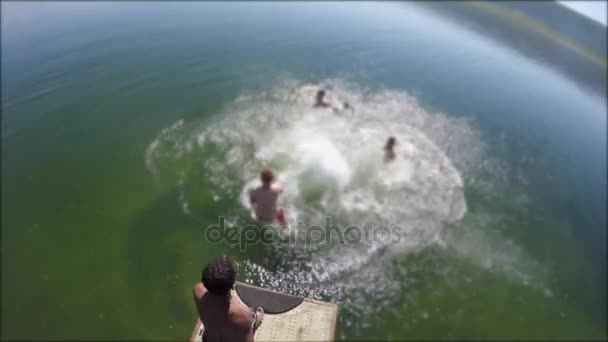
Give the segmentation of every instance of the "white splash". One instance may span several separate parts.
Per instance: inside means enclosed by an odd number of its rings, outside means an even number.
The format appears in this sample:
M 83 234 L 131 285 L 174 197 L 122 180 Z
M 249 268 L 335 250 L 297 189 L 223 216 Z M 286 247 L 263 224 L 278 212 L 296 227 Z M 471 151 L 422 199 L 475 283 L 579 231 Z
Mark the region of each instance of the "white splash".
M 417 102 L 415 98 L 402 91 L 386 90 L 371 92 L 337 80 L 331 80 L 319 85 L 303 84 L 291 80 L 267 91 L 241 95 L 229 107 L 219 121 L 185 132 L 182 120 L 163 130 L 149 146 L 146 156 L 146 165 L 152 174 L 158 175 L 159 164 L 186 158 L 197 161 L 195 166 L 213 187 L 206 190 L 215 198 L 234 198 L 243 208 L 240 216 L 226 218 L 233 222 L 246 221 L 249 216 L 247 193 L 250 188 L 259 185 L 258 174 L 263 166 L 271 167 L 285 187 L 278 204 L 284 207 L 292 229 L 300 229 L 296 223 L 324 225 L 327 215 L 342 229 L 351 225 L 365 227 L 391 226 L 391 238 L 347 244 L 332 243 L 320 246 L 285 245 L 271 246 L 282 270 L 271 271 L 259 264 L 246 261 L 244 270 L 248 278 L 276 290 L 318 298 L 329 298 L 345 306 L 354 315 L 362 313 L 369 304 L 365 298 L 374 297 L 379 310 L 400 292 L 400 283 L 390 280 L 391 257 L 434 245 L 443 247 L 451 245 L 443 232 L 446 226 L 462 219 L 468 211 L 463 189 L 466 181 L 475 177 L 474 168 L 485 165 L 484 144 L 469 121 L 425 110 Z M 517 261 L 523 259 L 517 249 L 505 249 L 505 255 L 489 260 L 503 263 L 500 271 L 518 274 Z M 315 92 L 321 87 L 328 89 L 329 98 L 337 109 L 314 109 L 312 105 Z M 194 215 L 196 207 L 191 205 L 183 189 L 188 186 L 187 175 L 179 174 L 180 201 L 186 214 Z M 383 145 L 390 135 L 397 139 L 397 158 L 388 164 L 383 161 Z M 493 251 L 486 248 L 473 258 L 492 255 Z M 461 252 L 462 248 L 457 244 L 450 249 Z M 509 257 L 509 251 L 519 255 Z

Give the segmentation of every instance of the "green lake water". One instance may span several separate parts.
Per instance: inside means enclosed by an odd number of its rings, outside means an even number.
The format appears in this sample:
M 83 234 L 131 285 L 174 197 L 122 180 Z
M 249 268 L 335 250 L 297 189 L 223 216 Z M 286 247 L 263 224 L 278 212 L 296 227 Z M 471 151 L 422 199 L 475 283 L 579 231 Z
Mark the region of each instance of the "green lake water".
M 233 255 L 239 263 L 239 279 L 272 289 L 340 304 L 336 339 L 606 339 L 606 67 L 525 28 L 511 29 L 510 23 L 466 4 L 441 9 L 416 3 L 316 2 L 289 3 L 183 2 L 2 2 L 2 140 L 1 339 L 183 340 L 190 336 L 196 317 L 191 290 L 206 262 L 216 255 Z M 263 164 L 272 166 L 288 184 L 281 203 L 289 215 L 314 224 L 330 215 L 340 225 L 393 225 L 400 242 L 317 246 L 255 245 L 242 249 L 229 242 L 209 243 L 204 232 L 222 216 L 230 225 L 251 223 L 240 197 Z M 347 102 L 354 108 L 337 112 L 311 109 L 312 93 L 322 86 L 334 102 Z M 397 136 L 400 159 L 391 165 L 381 164 L 381 147 L 388 134 Z M 555 62 L 555 56 L 578 56 L 574 65 Z M 472 19 L 494 24 L 488 31 Z

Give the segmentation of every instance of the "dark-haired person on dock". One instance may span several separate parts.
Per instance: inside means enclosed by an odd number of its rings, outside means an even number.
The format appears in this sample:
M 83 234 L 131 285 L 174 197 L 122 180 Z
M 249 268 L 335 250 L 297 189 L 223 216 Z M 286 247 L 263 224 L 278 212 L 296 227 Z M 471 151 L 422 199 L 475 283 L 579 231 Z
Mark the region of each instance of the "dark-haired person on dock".
M 236 279 L 236 266 L 229 257 L 218 257 L 210 262 L 202 271 L 202 281 L 195 284 L 193 291 L 194 300 L 200 320 L 204 326 L 203 341 L 209 342 L 218 341 L 236 341 L 253 342 L 255 330 L 261 322 L 265 315 L 261 307 L 254 312 L 241 301 L 239 297 L 232 292 Z

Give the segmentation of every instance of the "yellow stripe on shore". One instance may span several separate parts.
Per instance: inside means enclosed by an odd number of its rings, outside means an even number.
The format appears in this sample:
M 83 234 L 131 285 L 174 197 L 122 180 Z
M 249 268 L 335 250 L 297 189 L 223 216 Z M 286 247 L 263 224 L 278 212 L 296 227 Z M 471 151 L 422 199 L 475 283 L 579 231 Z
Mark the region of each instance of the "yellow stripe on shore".
M 506 19 L 512 22 L 520 24 L 533 31 L 546 36 L 556 41 L 564 46 L 573 50 L 598 65 L 605 68 L 607 65 L 606 58 L 598 55 L 594 52 L 580 45 L 548 27 L 540 22 L 536 21 L 525 15 L 516 11 L 498 6 L 486 1 L 471 1 L 466 3 Z

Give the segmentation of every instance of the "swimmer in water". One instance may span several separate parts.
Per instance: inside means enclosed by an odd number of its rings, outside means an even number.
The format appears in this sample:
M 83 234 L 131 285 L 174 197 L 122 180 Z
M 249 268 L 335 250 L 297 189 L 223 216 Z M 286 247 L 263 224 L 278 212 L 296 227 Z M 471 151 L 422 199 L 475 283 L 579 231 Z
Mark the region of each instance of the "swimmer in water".
M 336 113 L 346 110 L 354 110 L 354 108 L 347 102 L 343 102 L 343 105 L 341 109 L 338 107 L 334 107 L 330 102 L 326 102 L 325 98 L 326 92 L 326 91 L 322 89 L 317 91 L 315 101 L 314 107 L 328 108 L 332 108 L 332 110 Z
M 326 93 L 325 90 L 321 90 L 318 90 L 316 94 L 316 98 L 315 102 L 314 107 L 318 107 L 327 108 L 331 107 L 331 104 L 329 102 L 325 102 L 325 97 Z
M 254 210 L 256 218 L 260 223 L 271 223 L 275 220 L 282 224 L 286 224 L 282 207 L 277 209 L 277 202 L 279 194 L 283 191 L 282 187 L 278 182 L 274 182 L 275 177 L 273 173 L 270 169 L 264 168 L 260 175 L 262 185 L 255 189 L 250 191 L 249 196 L 250 202 Z
M 394 148 L 396 144 L 396 139 L 392 136 L 388 138 L 384 147 L 385 153 L 385 162 L 389 162 L 395 159 L 396 155 Z

